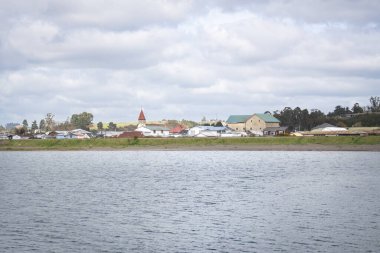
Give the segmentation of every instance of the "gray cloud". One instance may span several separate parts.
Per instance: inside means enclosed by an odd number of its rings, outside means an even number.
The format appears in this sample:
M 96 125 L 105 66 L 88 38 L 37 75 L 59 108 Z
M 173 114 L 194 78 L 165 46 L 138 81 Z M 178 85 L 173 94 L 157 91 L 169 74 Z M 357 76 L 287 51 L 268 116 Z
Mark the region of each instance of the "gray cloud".
M 87 111 L 94 113 L 96 121 L 130 121 L 135 119 L 140 107 L 144 107 L 150 119 L 185 118 L 199 120 L 202 116 L 226 118 L 229 114 L 271 111 L 288 106 L 295 107 L 318 108 L 327 112 L 339 104 L 351 106 L 356 102 L 366 105 L 370 96 L 379 95 L 380 51 L 379 4 L 375 1 L 245 1 L 188 1 L 36 1 L 25 3 L 21 1 L 1 1 L 0 24 L 0 124 L 15 121 L 40 119 L 48 112 L 54 112 L 61 121 L 72 114 Z

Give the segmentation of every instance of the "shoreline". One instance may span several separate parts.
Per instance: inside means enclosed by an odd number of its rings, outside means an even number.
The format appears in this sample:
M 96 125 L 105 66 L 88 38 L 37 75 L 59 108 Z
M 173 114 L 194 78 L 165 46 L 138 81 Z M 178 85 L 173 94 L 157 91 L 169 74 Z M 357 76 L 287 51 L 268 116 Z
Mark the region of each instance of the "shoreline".
M 14 141 L 4 140 L 0 140 L 0 151 L 47 151 L 51 150 L 62 151 L 88 151 L 92 150 L 97 151 L 146 151 L 150 150 L 155 151 L 371 151 L 380 152 L 380 136 L 356 137 L 351 137 L 273 137 L 264 138 L 260 137 L 244 138 L 149 138 L 129 139 L 125 138 L 115 139 L 73 139 L 61 140 L 57 139 L 41 140 L 18 140 Z
M 361 151 L 380 152 L 380 144 L 366 145 L 352 145 L 316 144 L 272 144 L 246 145 L 243 144 L 239 145 L 203 145 L 197 146 L 189 145 L 190 146 L 179 145 L 139 146 L 115 147 L 77 147 L 79 148 L 61 147 L 47 148 L 23 146 L 13 147 L 0 147 L 0 151 L 66 151 L 322 151 L 326 152 L 331 151 Z

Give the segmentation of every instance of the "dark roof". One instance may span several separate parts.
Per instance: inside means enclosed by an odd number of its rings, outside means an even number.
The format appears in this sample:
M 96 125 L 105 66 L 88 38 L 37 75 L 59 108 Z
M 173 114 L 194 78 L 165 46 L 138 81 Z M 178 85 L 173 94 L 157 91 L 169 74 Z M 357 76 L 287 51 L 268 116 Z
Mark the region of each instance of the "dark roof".
M 230 115 L 226 122 L 229 123 L 244 123 L 253 115 Z
M 280 121 L 276 118 L 270 114 L 256 113 L 255 115 L 259 117 L 261 119 L 267 123 L 280 123 Z
M 143 110 L 141 109 L 138 119 L 139 121 L 144 120 L 145 121 L 146 120 Z
M 325 128 L 330 127 L 337 127 L 333 125 L 328 123 L 324 123 L 322 124 L 317 126 L 313 128 L 312 129 L 312 130 Z
M 286 126 L 282 127 L 268 127 L 263 130 L 264 131 L 274 132 L 277 131 L 285 131 L 289 128 Z

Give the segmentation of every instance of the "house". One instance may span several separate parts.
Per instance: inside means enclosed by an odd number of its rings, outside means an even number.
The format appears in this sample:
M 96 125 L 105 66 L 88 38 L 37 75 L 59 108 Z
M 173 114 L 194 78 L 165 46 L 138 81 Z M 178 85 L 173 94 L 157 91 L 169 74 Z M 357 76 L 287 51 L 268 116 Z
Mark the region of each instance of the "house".
M 4 133 L 1 133 L 0 136 L 0 140 L 5 140 L 9 139 L 9 135 Z
M 281 135 L 285 134 L 288 128 L 289 127 L 283 126 L 285 127 L 268 127 L 263 130 L 263 135 Z
M 110 138 L 116 138 L 121 134 L 124 132 L 118 131 L 103 131 L 102 133 L 103 137 Z
M 170 130 L 170 134 L 179 134 L 185 130 L 187 128 L 182 125 L 178 125 L 176 126 Z
M 232 129 L 236 131 L 245 132 L 249 132 L 256 135 L 263 135 L 264 129 L 271 127 L 280 127 L 280 121 L 276 118 L 270 114 L 266 113 L 257 113 L 252 115 L 231 115 L 227 120 L 227 126 Z
M 205 126 L 196 126 L 194 127 L 189 129 L 188 134 L 188 136 L 195 137 L 220 137 L 222 133 L 230 132 L 230 130 L 226 127 Z
M 134 131 L 141 132 L 143 136 L 148 137 L 169 137 L 169 135 L 170 129 L 162 125 L 147 125 L 146 122 L 146 118 L 144 113 L 142 109 L 141 110 L 138 117 L 138 125 L 136 130 Z
M 243 132 L 247 131 L 246 130 L 246 123 L 251 116 L 252 118 L 252 115 L 230 115 L 226 122 L 227 127 L 236 131 Z
M 88 139 L 93 137 L 91 132 L 81 129 L 77 129 L 70 131 L 70 138 L 83 139 Z
M 58 139 L 66 139 L 70 138 L 70 135 L 68 131 L 54 131 L 55 135 L 55 138 Z
M 170 129 L 163 126 L 151 125 L 145 125 L 137 128 L 135 131 L 141 132 L 144 135 L 142 136 L 151 137 L 169 137 L 169 133 Z

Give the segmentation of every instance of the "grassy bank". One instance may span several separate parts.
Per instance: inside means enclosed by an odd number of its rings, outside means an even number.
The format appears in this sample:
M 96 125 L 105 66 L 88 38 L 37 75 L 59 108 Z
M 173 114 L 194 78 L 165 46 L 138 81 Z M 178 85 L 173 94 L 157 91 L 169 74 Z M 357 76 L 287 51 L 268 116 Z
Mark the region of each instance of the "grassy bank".
M 349 136 L 345 137 L 266 137 L 244 138 L 152 138 L 130 139 L 98 139 L 78 140 L 74 139 L 70 140 L 56 140 L 52 139 L 48 140 L 0 140 L 0 150 L 69 150 L 114 149 L 195 149 L 204 149 L 217 147 L 227 149 L 231 147 L 243 149 L 249 149 L 253 147 L 259 148 L 264 146 L 268 147 L 285 146 L 289 145 L 293 146 L 322 145 L 327 147 L 332 146 L 354 146 L 369 145 L 380 146 L 380 136 L 354 137 Z

